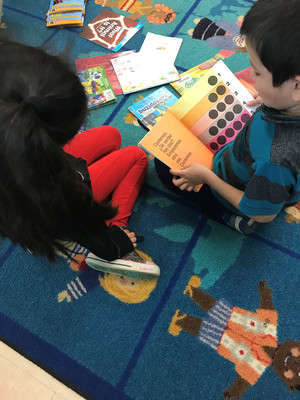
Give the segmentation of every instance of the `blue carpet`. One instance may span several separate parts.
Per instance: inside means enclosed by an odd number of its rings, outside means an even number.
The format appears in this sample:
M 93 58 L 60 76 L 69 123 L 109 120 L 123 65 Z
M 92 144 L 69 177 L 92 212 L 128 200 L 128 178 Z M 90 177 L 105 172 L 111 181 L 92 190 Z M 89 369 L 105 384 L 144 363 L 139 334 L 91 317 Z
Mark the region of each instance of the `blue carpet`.
M 192 275 L 201 278 L 201 288 L 216 299 L 224 298 L 232 304 L 254 312 L 259 306 L 258 282 L 264 278 L 273 290 L 273 300 L 279 315 L 278 328 L 278 342 L 299 338 L 299 281 L 300 275 L 299 230 L 299 210 L 283 211 L 274 222 L 261 227 L 247 238 L 224 226 L 204 218 L 194 206 L 168 192 L 158 180 L 151 160 L 147 179 L 130 221 L 131 229 L 146 236 L 139 248 L 151 256 L 161 269 L 160 279 L 146 283 L 137 281 L 128 282 L 127 290 L 122 292 L 118 280 L 108 275 L 103 276 L 84 268 L 77 271 L 61 256 L 55 266 L 42 259 L 25 252 L 5 240 L 0 246 L 0 338 L 70 387 L 89 399 L 112 400 L 178 400 L 221 399 L 223 392 L 235 379 L 234 365 L 183 331 L 175 337 L 168 330 L 176 309 L 203 318 L 204 312 L 183 293 Z M 249 0 L 165 0 L 164 3 L 175 11 L 177 17 L 170 23 L 154 25 L 148 22 L 145 16 L 139 17 L 144 27 L 124 46 L 123 50 L 139 49 L 148 31 L 168 36 L 181 37 L 183 41 L 175 66 L 182 72 L 212 57 L 223 60 L 234 72 L 249 67 L 247 54 L 234 52 L 232 37 L 238 31 L 241 18 L 254 2 Z M 108 50 L 77 36 L 81 28 L 50 29 L 46 27 L 45 17 L 50 0 L 4 0 L 3 19 L 11 36 L 27 44 L 46 47 L 51 52 L 61 51 L 66 45 L 71 45 L 71 59 L 107 54 Z M 128 107 L 140 97 L 149 94 L 149 90 L 125 96 L 118 96 L 117 103 L 89 112 L 88 127 L 106 124 L 114 125 L 122 132 L 123 145 L 136 144 L 146 132 L 128 112 Z M 253 400 L 266 399 L 270 400 L 295 399 L 270 366 L 255 385 L 248 389 L 243 398 Z M 225 41 L 192 39 L 191 32 L 198 23 L 197 19 L 205 17 L 228 28 Z M 85 25 L 101 12 L 102 8 L 92 0 L 88 0 Z M 130 14 L 113 8 L 124 15 Z

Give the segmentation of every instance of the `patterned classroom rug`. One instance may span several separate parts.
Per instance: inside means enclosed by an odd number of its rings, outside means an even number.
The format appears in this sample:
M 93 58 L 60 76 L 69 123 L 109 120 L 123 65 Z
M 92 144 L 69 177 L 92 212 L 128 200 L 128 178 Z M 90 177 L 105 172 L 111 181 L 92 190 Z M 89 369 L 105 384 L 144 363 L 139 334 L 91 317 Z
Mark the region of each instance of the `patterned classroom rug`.
M 161 276 L 156 280 L 142 281 L 94 272 L 85 266 L 85 249 L 77 248 L 80 264 L 69 263 L 61 255 L 54 266 L 5 240 L 1 242 L 0 263 L 0 338 L 38 365 L 88 399 L 111 400 L 178 400 L 221 399 L 225 390 L 227 400 L 235 396 L 229 387 L 233 385 L 237 371 L 252 382 L 242 399 L 293 400 L 298 386 L 285 384 L 283 380 L 289 381 L 291 372 L 287 367 L 292 359 L 299 360 L 299 279 L 300 268 L 299 235 L 300 207 L 296 206 L 282 212 L 272 223 L 261 226 L 256 232 L 247 237 L 204 217 L 195 206 L 177 197 L 162 186 L 151 162 L 147 179 L 130 221 L 131 229 L 146 236 L 139 248 L 161 267 Z M 234 73 L 249 67 L 247 54 L 236 51 L 239 40 L 239 30 L 243 17 L 252 4 L 252 0 L 163 0 L 163 4 L 152 0 L 136 1 L 106 1 L 106 8 L 126 16 L 135 15 L 144 26 L 121 50 L 139 50 L 148 32 L 184 39 L 174 65 L 181 73 L 209 59 L 222 60 Z M 61 51 L 68 44 L 72 63 L 75 59 L 106 54 L 110 51 L 77 35 L 82 28 L 46 28 L 45 16 L 51 0 L 4 0 L 2 19 L 12 37 L 27 44 L 46 47 L 51 52 Z M 114 125 L 121 131 L 124 145 L 137 144 L 146 131 L 128 111 L 130 105 L 154 89 L 118 96 L 117 102 L 90 112 L 86 127 L 108 124 Z M 84 26 L 92 21 L 103 9 L 101 0 L 87 0 Z M 201 321 L 214 324 L 216 328 L 197 339 L 194 334 Z M 231 313 L 232 317 L 228 323 L 231 329 L 227 336 L 216 335 Z M 149 16 L 152 9 L 164 11 L 166 17 L 154 18 Z M 278 341 L 284 345 L 270 364 Z M 271 295 L 276 310 L 261 311 L 269 308 Z M 262 345 L 268 345 L 269 355 L 262 351 Z

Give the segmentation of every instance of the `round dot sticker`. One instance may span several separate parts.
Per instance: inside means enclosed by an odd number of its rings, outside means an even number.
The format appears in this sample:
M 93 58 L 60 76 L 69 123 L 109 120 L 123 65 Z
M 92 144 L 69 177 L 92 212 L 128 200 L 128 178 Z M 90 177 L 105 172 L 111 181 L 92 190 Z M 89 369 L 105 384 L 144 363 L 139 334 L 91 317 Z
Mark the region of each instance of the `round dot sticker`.
M 220 128 L 224 128 L 226 125 L 226 120 L 224 119 L 219 119 L 217 122 L 217 126 Z
M 233 112 L 230 111 L 226 113 L 225 116 L 226 120 L 228 121 L 232 121 L 234 119 L 234 115 Z
M 217 143 L 214 142 L 210 144 L 211 149 L 215 151 L 218 150 L 219 147 Z
M 217 111 L 213 109 L 214 110 L 210 110 L 209 115 L 210 118 L 212 119 L 216 119 L 218 115 L 218 112 Z
M 240 114 L 242 111 L 242 106 L 239 104 L 235 104 L 233 107 L 233 112 L 236 114 Z
M 213 136 L 217 135 L 219 131 L 217 127 L 215 126 L 213 126 L 209 128 L 209 134 Z
M 220 85 L 216 90 L 219 95 L 223 95 L 226 91 L 226 89 L 224 85 Z
M 241 117 L 242 122 L 245 123 L 250 119 L 250 115 L 246 113 L 244 113 Z
M 222 145 L 226 143 L 226 137 L 222 135 L 220 135 L 219 137 L 218 135 L 217 142 L 221 145 Z
M 216 85 L 217 81 L 218 81 L 216 76 L 210 76 L 208 80 L 208 83 L 213 86 Z
M 225 133 L 226 137 L 230 138 L 234 136 L 235 132 L 234 129 L 230 128 L 229 128 L 227 129 L 226 129 Z
M 240 130 L 242 127 L 243 126 L 241 122 L 239 121 L 235 121 L 233 124 L 234 129 L 236 130 Z
M 220 101 L 217 105 L 217 107 L 216 107 L 218 111 L 223 112 L 226 108 L 226 107 L 225 103 L 221 102 Z
M 217 101 L 218 97 L 215 93 L 211 93 L 208 97 L 209 101 L 213 103 Z
M 225 98 L 225 103 L 228 104 L 232 104 L 234 101 L 234 97 L 231 95 L 227 95 Z

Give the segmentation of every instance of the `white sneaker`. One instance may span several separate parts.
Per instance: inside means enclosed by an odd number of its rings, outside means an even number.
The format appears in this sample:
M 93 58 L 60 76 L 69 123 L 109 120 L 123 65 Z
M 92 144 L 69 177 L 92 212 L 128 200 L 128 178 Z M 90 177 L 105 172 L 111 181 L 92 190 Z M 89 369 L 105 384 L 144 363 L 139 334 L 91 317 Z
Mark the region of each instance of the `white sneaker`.
M 160 269 L 155 263 L 142 259 L 134 250 L 125 256 L 121 259 L 117 259 L 112 261 L 108 261 L 100 258 L 90 252 L 86 256 L 86 260 L 87 265 L 93 269 L 100 271 L 124 276 L 136 279 L 145 280 L 154 279 L 160 275 Z

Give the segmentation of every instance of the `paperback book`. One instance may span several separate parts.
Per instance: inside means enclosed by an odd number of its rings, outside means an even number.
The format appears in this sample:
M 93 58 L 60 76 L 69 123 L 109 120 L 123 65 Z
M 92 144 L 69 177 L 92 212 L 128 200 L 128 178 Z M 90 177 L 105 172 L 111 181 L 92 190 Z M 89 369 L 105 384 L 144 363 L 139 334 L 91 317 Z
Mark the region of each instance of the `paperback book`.
M 60 13 L 78 11 L 82 11 L 83 15 L 85 12 L 85 5 L 86 1 L 84 0 L 79 0 L 75 1 L 69 0 L 51 0 L 50 3 L 49 9 L 47 13 L 47 15 L 55 13 Z
M 162 57 L 145 56 L 145 54 L 139 52 L 115 59 L 111 60 L 112 64 L 121 86 L 124 94 L 130 93 L 165 84 L 180 79 L 180 75 L 172 62 L 169 61 L 167 57 L 162 56 Z
M 174 94 L 165 87 L 161 87 L 132 105 L 129 107 L 129 111 L 136 117 L 145 128 L 150 129 L 158 122 L 167 111 L 178 99 Z
M 108 9 L 104 9 L 101 13 L 88 24 L 79 34 L 79 36 L 89 40 L 115 52 L 119 51 L 138 31 L 143 25 L 142 23 L 130 19 L 122 15 L 116 13 Z
M 87 95 L 88 101 L 88 108 L 92 109 L 115 102 L 117 99 L 107 76 L 103 67 L 104 66 L 99 66 L 91 68 L 78 72 L 79 77 L 85 89 Z
M 255 107 L 247 107 L 246 102 L 254 98 L 222 61 L 219 61 L 191 88 L 169 109 L 158 122 L 144 137 L 139 143 L 140 146 L 171 168 L 180 169 L 191 163 L 200 163 L 211 169 L 214 154 L 229 142 L 233 140 L 254 112 Z
M 213 58 L 210 59 L 184 72 L 180 74 L 180 80 L 171 83 L 171 86 L 181 95 L 186 91 L 192 87 L 195 83 L 199 81 L 202 76 L 206 73 L 207 69 L 211 68 L 218 62 Z
M 75 65 L 77 72 L 90 68 L 96 67 L 102 65 L 104 69 L 112 87 L 115 94 L 117 95 L 124 94 L 120 84 L 113 67 L 111 61 L 113 59 L 136 52 L 133 50 L 127 51 L 118 53 L 112 53 L 98 56 L 82 58 L 75 60 Z

